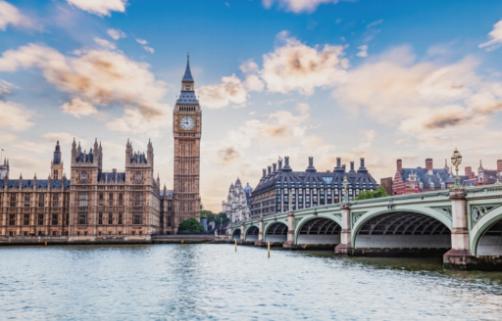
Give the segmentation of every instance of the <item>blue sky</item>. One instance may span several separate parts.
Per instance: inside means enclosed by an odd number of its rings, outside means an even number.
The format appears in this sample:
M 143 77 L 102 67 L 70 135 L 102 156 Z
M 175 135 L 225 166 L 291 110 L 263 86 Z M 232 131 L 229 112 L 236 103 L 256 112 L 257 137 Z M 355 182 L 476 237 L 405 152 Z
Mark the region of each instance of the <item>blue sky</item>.
M 482 158 L 485 167 L 494 168 L 496 158 L 502 158 L 501 139 L 502 79 L 502 1 L 348 1 L 315 0 L 183 1 L 96 0 L 0 1 L 0 134 L 3 138 L 0 144 L 11 161 L 11 175 L 48 176 L 51 151 L 56 139 L 62 140 L 68 175 L 70 142 L 75 137 L 90 146 L 95 137 L 103 141 L 105 169 L 123 168 L 125 141 L 130 137 L 136 149 L 145 150 L 149 137 L 154 143 L 157 170 L 164 185 L 172 187 L 172 140 L 171 115 L 188 51 L 203 112 L 202 173 L 202 196 L 205 207 L 218 210 L 230 183 L 238 177 L 255 185 L 263 168 L 285 155 L 291 156 L 293 168 L 304 169 L 308 155 L 314 156 L 319 170 L 331 169 L 337 156 L 347 162 L 365 156 L 367 165 L 376 178 L 393 175 L 395 159 L 401 157 L 408 166 L 422 165 L 425 157 L 434 157 L 437 166 L 442 166 L 455 146 L 463 152 L 466 164 L 476 167 Z

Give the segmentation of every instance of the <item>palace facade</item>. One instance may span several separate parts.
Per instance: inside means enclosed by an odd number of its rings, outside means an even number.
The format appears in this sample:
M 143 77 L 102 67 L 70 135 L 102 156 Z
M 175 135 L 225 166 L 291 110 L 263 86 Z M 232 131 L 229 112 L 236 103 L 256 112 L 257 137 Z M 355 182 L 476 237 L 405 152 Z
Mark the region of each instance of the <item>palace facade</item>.
M 200 155 L 201 111 L 194 89 L 194 83 L 188 60 L 182 82 L 181 92 L 174 109 L 173 137 L 174 141 L 174 190 L 168 190 L 165 186 L 161 189 L 159 178 L 154 178 L 154 153 L 152 142 L 148 142 L 145 152 L 135 151 L 129 139 L 125 147 L 124 171 L 103 171 L 103 146 L 97 141 L 87 150 L 74 140 L 71 147 L 70 178 L 65 176 L 60 143 L 56 143 L 50 167 L 50 174 L 47 179 L 40 179 L 35 176 L 29 179 L 24 178 L 12 179 L 10 175 L 10 163 L 6 158 L 0 168 L 0 239 L 57 239 L 63 242 L 124 241 L 149 241 L 153 235 L 176 233 L 179 225 L 183 220 L 191 218 L 199 219 L 200 208 L 199 181 Z
M 253 190 L 248 182 L 244 187 L 238 177 L 235 183 L 230 184 L 229 190 L 226 201 L 222 201 L 222 210 L 227 216 L 230 220 L 230 222 L 234 223 L 247 220 L 251 217 L 251 213 L 250 209 L 252 192 Z

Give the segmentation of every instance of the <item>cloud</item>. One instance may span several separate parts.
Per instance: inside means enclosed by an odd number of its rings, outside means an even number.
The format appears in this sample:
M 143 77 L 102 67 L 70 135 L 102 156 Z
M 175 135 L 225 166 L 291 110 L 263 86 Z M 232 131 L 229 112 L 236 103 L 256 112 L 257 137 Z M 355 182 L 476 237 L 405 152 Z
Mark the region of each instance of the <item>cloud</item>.
M 113 43 L 105 39 L 97 37 L 95 37 L 94 40 L 95 43 L 101 47 L 105 49 L 111 50 L 115 50 L 116 49 L 116 45 Z
M 83 116 L 88 116 L 96 114 L 98 112 L 95 106 L 77 97 L 76 97 L 65 103 L 61 106 L 61 109 L 66 113 L 70 114 L 75 117 L 79 118 Z
M 311 95 L 316 88 L 333 87 L 344 79 L 348 65 L 348 61 L 343 55 L 345 49 L 341 46 L 324 45 L 311 47 L 290 36 L 287 32 L 282 32 L 278 34 L 279 45 L 271 52 L 263 55 L 261 68 L 254 60 L 248 60 L 241 64 L 240 69 L 243 74 L 243 80 L 235 75 L 224 77 L 219 84 L 202 87 L 199 91 L 202 103 L 213 108 L 220 108 L 231 105 L 241 105 L 245 103 L 249 92 L 253 91 L 260 92 L 265 90 L 269 92 L 286 94 L 292 92 L 297 92 L 304 95 Z
M 125 107 L 124 113 L 121 117 L 110 120 L 106 125 L 108 129 L 119 132 L 128 133 L 134 133 L 138 134 L 147 133 L 151 136 L 157 136 L 160 134 L 158 129 L 165 126 L 170 123 L 170 115 L 166 113 L 160 117 L 150 118 L 145 118 L 137 108 L 133 108 Z
M 13 86 L 12 84 L 6 81 L 0 79 L 0 99 L 8 95 L 12 92 Z
M 113 11 L 118 12 L 125 12 L 127 0 L 67 0 L 68 3 L 80 9 L 95 15 L 102 16 L 109 16 Z
M 236 161 L 239 157 L 239 153 L 232 147 L 228 147 L 223 149 L 218 152 L 219 156 L 223 162 L 227 164 Z
M 5 1 L 0 0 L 0 31 L 4 30 L 10 25 L 17 27 L 30 28 L 34 27 L 33 22 L 21 13 L 18 8 L 9 3 Z
M 0 100 L 0 127 L 4 129 L 7 128 L 16 131 L 21 131 L 27 129 L 33 125 L 31 112 L 29 112 L 22 106 L 13 102 L 5 101 Z
M 5 51 L 0 58 L 0 71 L 13 72 L 19 69 L 36 68 L 40 69 L 45 79 L 60 90 L 91 104 L 104 106 L 109 105 L 124 105 L 128 110 L 137 109 L 136 115 L 147 120 L 153 120 L 157 118 L 161 118 L 167 109 L 164 102 L 164 97 L 166 90 L 165 84 L 155 78 L 148 64 L 134 61 L 121 53 L 107 50 L 89 50 L 73 56 L 65 56 L 55 49 L 39 44 L 29 44 L 17 49 Z
M 109 28 L 108 30 L 107 28 L 107 33 L 112 39 L 116 41 L 121 39 L 126 38 L 126 34 L 122 31 L 118 29 Z
M 320 4 L 337 3 L 339 0 L 262 0 L 264 7 L 268 9 L 271 8 L 275 3 L 282 9 L 295 13 L 300 13 L 305 12 L 309 13 L 315 11 Z
M 325 45 L 312 47 L 304 44 L 295 38 L 291 37 L 286 33 L 281 33 L 279 37 L 283 43 L 272 52 L 268 53 L 263 56 L 263 66 L 260 72 L 261 77 L 265 83 L 268 90 L 272 92 L 285 93 L 296 91 L 305 95 L 311 95 L 316 87 L 331 87 L 344 78 L 348 65 L 348 61 L 343 55 L 345 49 L 341 46 Z
M 439 63 L 431 61 L 417 61 L 410 47 L 397 47 L 349 71 L 345 80 L 334 88 L 333 95 L 339 105 L 356 113 L 361 111 L 368 114 L 373 119 L 382 123 L 395 125 L 403 133 L 420 138 L 442 137 L 447 129 L 458 129 L 471 126 L 484 126 L 491 119 L 491 115 L 502 110 L 502 83 L 483 78 L 476 70 L 479 63 L 476 59 L 468 57 L 453 63 Z
M 239 106 L 245 103 L 247 99 L 247 91 L 239 78 L 234 75 L 230 76 L 222 77 L 220 84 L 204 86 L 198 90 L 200 99 L 204 106 L 206 107 L 215 109 L 224 107 L 230 105 Z
M 155 51 L 156 50 L 148 45 L 148 41 L 144 39 L 139 38 L 135 38 L 136 42 L 141 45 L 144 50 L 152 55 Z
M 479 45 L 479 48 L 484 48 L 489 51 L 493 50 L 500 46 L 502 43 L 502 20 L 499 20 L 498 22 L 494 24 L 493 28 L 489 34 L 489 40 Z
M 364 58 L 368 57 L 368 45 L 362 45 L 358 47 L 357 57 Z

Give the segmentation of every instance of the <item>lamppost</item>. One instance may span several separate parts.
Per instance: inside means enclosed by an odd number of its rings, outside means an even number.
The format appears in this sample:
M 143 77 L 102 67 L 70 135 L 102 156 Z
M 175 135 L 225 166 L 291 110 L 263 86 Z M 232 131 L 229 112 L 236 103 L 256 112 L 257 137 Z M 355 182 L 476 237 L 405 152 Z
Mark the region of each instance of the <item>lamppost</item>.
M 346 205 L 349 201 L 348 191 L 349 189 L 349 182 L 347 176 L 347 175 L 344 176 L 343 185 L 343 200 Z
M 455 169 L 455 182 L 454 186 L 455 188 L 459 188 L 460 186 L 459 173 L 458 175 L 459 167 L 462 162 L 462 156 L 456 147 L 451 157 L 451 162 Z

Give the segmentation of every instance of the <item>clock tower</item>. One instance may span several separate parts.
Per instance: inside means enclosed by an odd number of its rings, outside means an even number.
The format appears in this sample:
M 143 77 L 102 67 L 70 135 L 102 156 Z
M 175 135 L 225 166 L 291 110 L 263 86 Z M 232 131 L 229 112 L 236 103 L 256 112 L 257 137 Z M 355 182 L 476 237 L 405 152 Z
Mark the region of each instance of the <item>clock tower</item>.
M 201 111 L 199 103 L 194 90 L 194 82 L 190 68 L 189 59 L 187 56 L 187 63 L 184 75 L 181 84 L 181 91 L 173 112 L 174 163 L 174 197 L 173 201 L 174 211 L 174 225 L 177 229 L 179 224 L 185 220 L 191 218 L 199 220 L 200 212 L 200 195 L 199 191 L 200 171 L 200 149 L 201 127 Z

